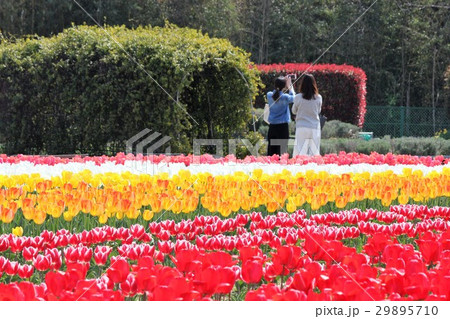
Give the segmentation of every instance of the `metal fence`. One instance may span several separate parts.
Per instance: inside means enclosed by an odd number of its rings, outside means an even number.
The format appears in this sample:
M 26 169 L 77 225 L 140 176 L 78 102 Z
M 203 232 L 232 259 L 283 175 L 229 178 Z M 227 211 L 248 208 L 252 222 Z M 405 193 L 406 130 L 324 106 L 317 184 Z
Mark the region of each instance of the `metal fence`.
M 394 106 L 367 106 L 367 111 L 363 128 L 364 131 L 373 132 L 373 136 L 381 137 L 388 135 L 393 137 L 410 136 L 432 136 L 437 132 L 441 130 L 450 128 L 450 112 L 448 108 L 436 108 L 433 113 L 432 107 L 416 107 Z

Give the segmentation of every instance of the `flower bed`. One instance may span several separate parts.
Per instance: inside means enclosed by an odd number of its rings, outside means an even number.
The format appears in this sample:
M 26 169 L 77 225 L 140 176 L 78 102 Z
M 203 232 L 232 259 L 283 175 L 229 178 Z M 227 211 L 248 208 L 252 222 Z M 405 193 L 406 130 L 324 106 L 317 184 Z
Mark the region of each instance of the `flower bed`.
M 271 213 L 282 211 L 293 212 L 303 207 L 309 212 L 317 213 L 346 208 L 367 207 L 379 209 L 394 204 L 421 203 L 431 205 L 447 205 L 450 192 L 450 171 L 448 167 L 414 169 L 402 167 L 402 172 L 395 173 L 390 167 L 364 167 L 368 170 L 352 172 L 355 165 L 338 175 L 320 169 L 294 173 L 287 169 L 271 174 L 264 173 L 274 166 L 254 169 L 250 172 L 239 171 L 244 166 L 229 166 L 230 170 L 239 169 L 229 174 L 220 167 L 216 175 L 207 172 L 193 173 L 188 170 L 173 170 L 170 175 L 166 172 L 155 174 L 134 174 L 127 171 L 95 173 L 86 169 L 78 173 L 64 171 L 59 175 L 44 179 L 40 174 L 22 175 L 0 175 L 1 228 L 6 231 L 17 225 L 22 226 L 28 231 L 34 231 L 34 224 L 43 225 L 47 228 L 55 230 L 60 227 L 69 227 L 68 223 L 76 223 L 77 227 L 89 228 L 109 222 L 114 226 L 130 226 L 132 219 L 143 224 L 161 214 L 168 218 L 180 219 L 179 214 L 219 214 L 225 218 L 234 213 L 242 213 L 254 210 Z M 196 167 L 204 170 L 208 165 Z M 292 165 L 291 169 L 303 168 Z
M 450 207 L 393 206 L 386 213 L 372 209 L 364 211 L 358 209 L 308 217 L 305 211 L 288 214 L 265 215 L 260 213 L 242 214 L 223 220 L 215 216 L 202 216 L 176 223 L 170 220 L 150 223 L 148 227 L 133 225 L 128 228 L 101 227 L 73 234 L 64 229 L 53 232 L 46 230 L 36 237 L 19 237 L 9 234 L 0 235 L 0 270 L 2 281 L 11 283 L 0 284 L 0 300 L 212 300 L 230 299 L 262 300 L 448 300 L 450 296 L 449 286 L 446 280 L 450 269 Z
M 450 159 L 439 156 L 434 157 L 428 156 L 423 157 L 407 155 L 396 155 L 389 153 L 385 155 L 376 153 L 369 155 L 364 154 L 339 152 L 339 154 L 327 154 L 323 156 L 303 156 L 301 155 L 291 158 L 286 154 L 280 157 L 279 155 L 259 157 L 249 156 L 242 160 L 238 159 L 231 155 L 221 158 L 216 158 L 208 154 L 199 156 L 185 155 L 170 156 L 162 155 L 152 155 L 146 156 L 120 153 L 115 156 L 110 157 L 106 156 L 86 157 L 76 156 L 72 158 L 63 158 L 55 156 L 22 155 L 12 156 L 8 156 L 4 154 L 0 154 L 0 164 L 16 164 L 27 162 L 36 165 L 46 165 L 53 166 L 57 164 L 82 163 L 91 163 L 97 166 L 106 163 L 111 162 L 116 165 L 124 164 L 127 162 L 142 161 L 156 164 L 163 163 L 170 164 L 181 163 L 187 166 L 194 164 L 221 164 L 228 163 L 247 164 L 251 163 L 264 164 L 296 164 L 303 165 L 311 163 L 320 164 L 348 165 L 357 164 L 386 165 L 414 165 L 437 166 L 450 163 Z
M 442 158 L 343 154 L 333 161 L 331 157 L 308 158 L 303 165 L 295 165 L 302 158 L 248 158 L 242 162 L 208 157 L 137 157 L 120 154 L 115 157 L 61 159 L 53 157 L 0 157 L 0 300 L 449 300 L 450 250 L 450 167 Z

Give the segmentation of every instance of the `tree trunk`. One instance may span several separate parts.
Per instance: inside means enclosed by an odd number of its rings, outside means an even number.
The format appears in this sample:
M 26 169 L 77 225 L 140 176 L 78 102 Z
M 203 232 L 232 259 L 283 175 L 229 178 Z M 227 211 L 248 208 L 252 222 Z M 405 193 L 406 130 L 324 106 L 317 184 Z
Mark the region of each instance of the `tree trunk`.
M 432 76 L 431 90 L 432 110 L 433 132 L 434 134 L 436 131 L 436 116 L 435 89 L 435 77 L 436 59 L 437 51 L 436 47 L 434 47 L 433 56 Z
M 32 9 L 31 26 L 31 34 L 34 34 L 35 30 L 34 32 L 35 20 L 35 10 L 36 12 L 35 0 L 33 0 L 32 3 Z
M 272 0 L 263 0 L 262 7 L 261 28 L 260 33 L 258 59 L 258 63 L 261 64 L 267 62 L 268 48 L 268 33 L 269 19 L 270 1 Z
M 411 74 L 409 71 L 408 76 L 408 80 L 406 94 L 406 120 L 407 118 L 406 125 L 406 134 L 408 134 L 409 136 L 410 124 L 409 126 L 410 122 L 410 97 L 411 79 Z

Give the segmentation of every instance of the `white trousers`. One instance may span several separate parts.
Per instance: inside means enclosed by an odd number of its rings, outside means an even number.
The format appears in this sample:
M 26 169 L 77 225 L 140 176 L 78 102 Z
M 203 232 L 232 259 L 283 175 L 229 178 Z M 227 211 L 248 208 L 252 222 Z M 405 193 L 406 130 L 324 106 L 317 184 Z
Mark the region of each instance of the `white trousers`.
M 316 155 L 320 155 L 320 149 L 321 129 L 314 129 L 303 127 L 297 127 L 295 135 L 295 143 L 293 152 L 293 156 L 300 155 L 309 155 L 313 156 Z

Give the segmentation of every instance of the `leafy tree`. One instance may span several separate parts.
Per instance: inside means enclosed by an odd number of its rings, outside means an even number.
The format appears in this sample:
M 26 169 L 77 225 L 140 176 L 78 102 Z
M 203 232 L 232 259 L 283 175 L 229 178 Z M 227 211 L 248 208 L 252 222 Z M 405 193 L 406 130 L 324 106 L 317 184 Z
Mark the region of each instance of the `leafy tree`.
M 378 1 L 372 6 L 374 0 L 153 0 L 77 0 L 100 24 L 121 25 L 134 28 L 142 25 L 163 26 L 166 21 L 181 26 L 199 29 L 213 37 L 225 38 L 250 53 L 253 62 L 262 63 L 307 62 L 350 64 L 364 69 L 368 77 L 368 105 L 395 105 L 441 107 L 447 105 L 444 96 L 444 74 L 447 68 L 450 55 L 450 5 L 444 0 L 406 0 Z M 17 38 L 31 34 L 46 36 L 58 33 L 74 24 L 95 24 L 72 0 L 0 0 L 0 30 L 5 38 Z

